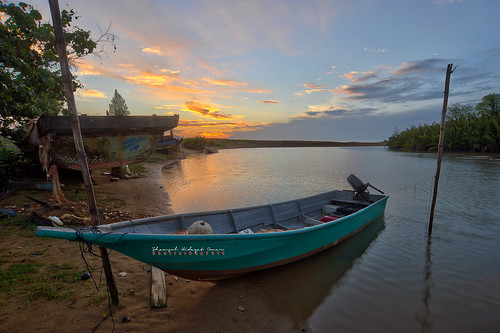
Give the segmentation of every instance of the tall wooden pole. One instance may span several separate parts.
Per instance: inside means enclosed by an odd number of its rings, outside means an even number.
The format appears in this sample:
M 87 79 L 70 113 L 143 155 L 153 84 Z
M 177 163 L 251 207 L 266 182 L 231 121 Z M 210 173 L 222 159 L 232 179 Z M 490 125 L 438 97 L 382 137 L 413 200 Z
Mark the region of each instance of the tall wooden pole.
M 67 103 L 71 122 L 71 126 L 76 150 L 86 190 L 89 207 L 93 222 L 95 226 L 100 224 L 98 211 L 95 198 L 92 182 L 84 148 L 76 104 L 73 92 L 72 81 L 72 76 L 69 67 L 66 46 L 61 17 L 58 0 L 49 0 L 49 4 L 52 18 L 57 49 L 61 67 L 62 79 Z M 99 247 L 108 287 L 113 304 L 118 306 L 118 293 L 115 281 L 112 272 L 107 250 L 103 247 Z
M 437 197 L 439 179 L 440 175 L 442 157 L 443 151 L 445 132 L 445 118 L 447 110 L 448 99 L 449 91 L 450 77 L 454 70 L 452 68 L 454 64 L 448 64 L 447 69 L 446 75 L 444 96 L 442 112 L 440 130 L 440 134 L 438 147 L 437 164 L 435 179 L 433 195 L 431 207 L 429 223 L 428 230 L 428 235 L 430 236 L 432 232 L 435 206 Z

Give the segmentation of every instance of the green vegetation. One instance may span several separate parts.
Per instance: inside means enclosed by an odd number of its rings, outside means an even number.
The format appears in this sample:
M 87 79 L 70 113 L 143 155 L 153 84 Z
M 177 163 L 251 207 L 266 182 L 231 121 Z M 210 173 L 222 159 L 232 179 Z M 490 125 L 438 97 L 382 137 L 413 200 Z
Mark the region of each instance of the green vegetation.
M 32 261 L 14 263 L 5 269 L 0 271 L 0 292 L 11 293 L 17 294 L 22 293 L 28 300 L 33 301 L 40 297 L 44 297 L 47 299 L 67 299 L 75 294 L 75 290 L 67 290 L 67 283 L 73 283 L 79 281 L 84 271 L 67 263 L 63 264 L 54 264 L 46 265 Z
M 448 110 L 445 128 L 446 129 L 444 147 L 445 151 L 476 152 L 500 152 L 500 94 L 491 94 L 483 97 L 481 102 L 474 107 L 470 104 L 454 104 Z M 437 150 L 440 128 L 440 124 L 434 123 L 430 125 L 421 125 L 412 127 L 403 131 L 396 130 L 389 139 L 388 146 L 392 149 L 400 149 L 412 151 L 432 151 Z
M 145 162 L 148 163 L 155 163 L 162 162 L 170 160 L 177 159 L 178 157 L 178 155 L 172 154 L 173 155 L 169 155 L 159 152 L 153 152 L 146 160 Z M 136 165 L 132 165 L 131 168 L 135 166 Z
M 22 2 L 17 4 L 0 1 L 0 43 L 1 47 L 0 58 L 0 111 L 0 135 L 19 140 L 25 135 L 24 131 L 17 131 L 16 127 L 24 125 L 30 119 L 45 113 L 56 114 L 64 111 L 65 98 L 56 48 L 54 32 L 51 23 L 42 21 L 42 14 L 32 6 Z M 100 42 L 108 42 L 114 46 L 115 36 L 106 31 L 98 39 L 92 39 L 89 32 L 76 26 L 75 21 L 79 18 L 73 10 L 63 10 L 61 13 L 70 62 L 74 65 L 76 60 L 89 54 L 99 55 L 104 50 L 97 47 Z M 73 81 L 74 90 L 79 89 L 82 85 L 74 76 Z
M 42 174 L 41 169 L 31 160 L 21 153 L 17 147 L 9 140 L 0 136 L 0 183 L 4 180 L 26 177 L 26 174 L 35 175 Z M 1 123 L 1 116 L 0 121 Z
M 130 115 L 130 112 L 124 98 L 120 95 L 116 89 L 115 90 L 114 95 L 111 100 L 111 103 L 109 104 L 109 108 L 107 111 L 107 115 L 114 116 L 126 116 Z
M 197 137 L 189 138 L 184 138 L 182 145 L 184 148 L 193 150 L 202 151 L 203 151 L 205 147 L 210 146 L 215 146 L 215 141 L 211 139 L 208 139 L 202 136 L 195 136 Z

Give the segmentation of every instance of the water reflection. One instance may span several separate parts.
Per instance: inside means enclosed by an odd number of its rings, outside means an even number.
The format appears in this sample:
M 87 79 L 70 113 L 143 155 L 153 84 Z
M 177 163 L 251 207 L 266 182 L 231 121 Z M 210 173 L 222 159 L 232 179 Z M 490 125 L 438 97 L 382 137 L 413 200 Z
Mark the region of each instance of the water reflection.
M 432 274 L 432 268 L 431 247 L 432 239 L 433 238 L 429 237 L 427 243 L 425 255 L 426 260 L 423 272 L 424 281 L 423 279 L 423 285 L 422 300 L 423 306 L 417 310 L 415 315 L 417 322 L 419 322 L 421 326 L 421 332 L 424 333 L 432 331 L 432 325 L 430 320 L 431 314 L 430 305 L 431 293 L 431 289 L 433 285 Z
M 264 295 L 263 300 L 273 312 L 285 315 L 293 321 L 295 330 L 303 328 L 313 312 L 324 300 L 339 281 L 347 274 L 358 258 L 362 256 L 384 228 L 384 219 L 380 218 L 372 223 L 358 234 L 336 246 L 303 260 L 276 268 L 254 273 L 245 277 L 248 284 L 253 285 L 258 284 Z
M 207 296 L 233 291 L 235 285 L 242 288 L 226 301 L 240 301 L 239 295 L 250 295 L 265 308 L 269 307 L 280 316 L 293 318 L 297 327 L 306 321 L 309 332 L 322 332 L 334 330 L 372 332 L 390 331 L 405 332 L 469 332 L 473 331 L 496 332 L 500 326 L 500 316 L 494 315 L 500 311 L 500 209 L 500 158 L 478 158 L 474 155 L 457 156 L 444 154 L 432 241 L 427 243 L 427 224 L 435 165 L 435 154 L 396 153 L 379 148 L 286 148 L 280 149 L 256 149 L 226 150 L 210 156 L 191 157 L 164 173 L 164 184 L 176 212 L 222 209 L 262 204 L 293 199 L 336 188 L 349 188 L 345 177 L 352 172 L 390 194 L 382 229 L 376 236 L 376 241 L 350 249 L 350 244 L 357 238 L 319 255 L 290 266 L 220 283 Z
M 378 219 L 354 237 L 337 246 L 315 256 L 288 266 L 269 274 L 264 275 L 259 279 L 261 286 L 269 297 L 266 301 L 276 311 L 287 315 L 298 325 L 305 323 L 312 313 L 323 301 L 330 291 L 345 275 L 351 268 L 357 259 L 362 256 L 369 246 L 377 237 L 384 227 L 384 219 Z

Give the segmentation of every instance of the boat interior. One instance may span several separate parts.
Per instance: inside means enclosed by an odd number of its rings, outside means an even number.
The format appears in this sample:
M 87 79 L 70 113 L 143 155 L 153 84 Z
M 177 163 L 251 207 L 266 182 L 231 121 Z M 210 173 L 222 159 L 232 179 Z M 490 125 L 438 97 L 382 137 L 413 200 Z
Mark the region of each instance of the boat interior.
M 299 229 L 336 220 L 364 208 L 386 196 L 382 195 L 363 193 L 362 198 L 357 191 L 347 191 L 332 191 L 296 200 L 252 207 L 207 212 L 191 213 L 163 216 L 121 222 L 105 225 L 99 227 L 103 231 L 148 234 L 182 234 L 191 233 L 186 231 L 194 222 L 201 221 L 208 223 L 213 234 L 230 234 L 243 233 L 274 232 Z

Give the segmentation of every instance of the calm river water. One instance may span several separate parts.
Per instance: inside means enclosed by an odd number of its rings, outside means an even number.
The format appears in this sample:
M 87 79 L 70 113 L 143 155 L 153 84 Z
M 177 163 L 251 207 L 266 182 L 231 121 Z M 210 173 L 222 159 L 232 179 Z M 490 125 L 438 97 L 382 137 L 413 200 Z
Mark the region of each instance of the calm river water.
M 283 201 L 334 189 L 349 188 L 346 178 L 351 172 L 390 195 L 384 219 L 377 221 L 357 236 L 325 252 L 295 264 L 287 265 L 261 277 L 260 284 L 269 297 L 268 303 L 273 310 L 286 315 L 300 327 L 307 327 L 307 332 L 500 332 L 500 156 L 488 156 L 446 154 L 443 161 L 432 237 L 428 242 L 427 227 L 437 155 L 393 152 L 380 147 L 364 148 L 273 148 L 222 150 L 217 154 L 192 156 L 164 170 L 164 184 L 176 213 L 231 208 Z

